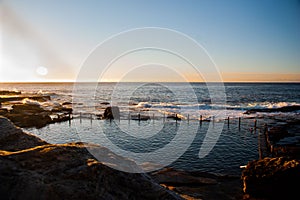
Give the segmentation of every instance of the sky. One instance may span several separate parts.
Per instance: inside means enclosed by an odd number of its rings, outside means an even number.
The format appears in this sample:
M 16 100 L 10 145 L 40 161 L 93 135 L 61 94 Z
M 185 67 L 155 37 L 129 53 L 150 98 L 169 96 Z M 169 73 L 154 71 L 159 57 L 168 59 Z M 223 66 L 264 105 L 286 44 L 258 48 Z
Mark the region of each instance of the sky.
M 76 81 L 91 53 L 104 42 L 123 32 L 134 29 L 140 29 L 144 27 L 158 27 L 181 33 L 199 43 L 217 68 L 223 82 L 300 82 L 300 0 L 189 0 L 185 1 L 175 0 L 126 0 L 95 1 L 89 0 L 1 0 L 0 5 L 0 82 L 55 81 Z M 176 56 L 156 51 L 142 51 L 137 53 L 132 53 L 112 63 L 101 77 L 101 81 L 118 81 L 122 80 L 135 81 L 204 81 L 195 74 L 194 69 Z M 98 70 L 91 68 L 89 72 L 91 76 Z M 94 81 L 93 77 L 86 81 Z M 111 48 L 112 53 L 117 50 Z M 140 61 L 135 63 L 135 59 Z

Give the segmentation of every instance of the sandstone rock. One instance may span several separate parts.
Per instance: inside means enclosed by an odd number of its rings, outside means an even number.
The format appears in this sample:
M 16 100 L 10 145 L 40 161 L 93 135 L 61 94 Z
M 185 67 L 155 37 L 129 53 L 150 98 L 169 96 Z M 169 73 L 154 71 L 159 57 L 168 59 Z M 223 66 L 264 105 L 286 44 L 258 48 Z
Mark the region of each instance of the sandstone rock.
M 41 145 L 43 145 L 47 144 L 46 142 L 33 135 L 31 135 L 27 133 L 22 132 L 22 130 L 13 125 L 11 121 L 10 121 L 6 118 L 0 116 L 0 148 L 1 150 L 12 151 L 17 151 Z
M 24 200 L 28 199 L 32 200 L 39 199 L 65 199 L 80 200 L 84 199 L 88 200 L 93 199 L 182 199 L 174 193 L 165 189 L 156 183 L 146 174 L 131 174 L 115 170 L 99 162 L 87 151 L 86 147 L 93 149 L 97 149 L 105 154 L 109 154 L 109 158 L 122 159 L 121 157 L 115 155 L 106 148 L 90 144 L 76 143 L 62 144 L 58 145 L 46 144 L 35 137 L 29 137 L 20 129 L 15 127 L 10 121 L 4 118 L 0 118 L 0 183 L 0 193 L 1 199 L 20 199 Z M 16 134 L 20 135 L 25 134 L 24 137 L 15 137 L 16 143 L 15 148 L 6 148 L 3 139 Z M 36 145 L 43 145 L 34 147 L 30 145 L 19 147 L 18 144 L 28 143 L 31 138 Z M 131 161 L 126 161 L 131 164 L 135 164 Z
M 299 160 L 292 160 L 285 157 L 277 157 L 275 158 L 265 158 L 261 160 L 249 162 L 247 166 L 244 170 L 242 174 L 243 184 L 244 186 L 243 191 L 253 197 L 265 198 L 276 199 L 291 199 L 298 195 L 298 182 L 300 178 L 300 164 Z
M 213 200 L 218 199 L 229 200 L 238 199 L 242 199 L 243 195 L 241 187 L 241 181 L 239 177 L 223 175 L 217 175 L 205 172 L 197 171 L 184 171 L 178 170 L 171 168 L 165 168 L 155 172 L 150 173 L 151 177 L 162 185 L 170 190 L 174 191 L 178 194 L 185 199 L 189 199 L 193 200 L 200 199 Z
M 167 183 L 173 185 L 204 185 L 217 184 L 217 183 L 216 179 L 200 176 L 195 176 L 189 173 L 184 171 L 176 170 L 169 168 L 163 170 L 153 173 L 152 172 L 152 176 L 157 182 L 162 183 Z

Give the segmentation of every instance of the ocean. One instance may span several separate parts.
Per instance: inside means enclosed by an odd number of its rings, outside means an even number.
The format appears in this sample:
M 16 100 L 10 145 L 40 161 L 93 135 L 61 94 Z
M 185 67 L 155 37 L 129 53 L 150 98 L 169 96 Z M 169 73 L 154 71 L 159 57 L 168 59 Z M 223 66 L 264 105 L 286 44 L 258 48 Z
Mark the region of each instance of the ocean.
M 43 107 L 49 110 L 64 103 L 72 103 L 74 120 L 49 125 L 40 129 L 28 128 L 24 130 L 36 135 L 50 143 L 83 142 L 95 143 L 107 147 L 115 153 L 134 160 L 146 170 L 152 166 L 163 167 L 167 166 L 185 170 L 210 172 L 220 174 L 239 175 L 241 171 L 240 166 L 246 165 L 250 161 L 258 158 L 258 138 L 266 124 L 273 126 L 279 123 L 284 123 L 285 119 L 300 118 L 300 111 L 282 112 L 244 112 L 254 109 L 274 109 L 289 106 L 300 105 L 300 84 L 296 83 L 224 83 L 224 98 L 219 101 L 214 100 L 212 91 L 223 92 L 216 89 L 217 85 L 207 85 L 203 83 L 79 83 L 0 83 L 0 90 L 12 90 L 30 94 L 39 94 L 50 95 L 51 100 L 38 103 Z M 99 120 L 98 118 L 109 105 L 118 106 L 120 110 L 120 120 Z M 148 120 L 133 120 L 139 114 L 150 119 Z M 173 119 L 176 114 L 181 120 Z

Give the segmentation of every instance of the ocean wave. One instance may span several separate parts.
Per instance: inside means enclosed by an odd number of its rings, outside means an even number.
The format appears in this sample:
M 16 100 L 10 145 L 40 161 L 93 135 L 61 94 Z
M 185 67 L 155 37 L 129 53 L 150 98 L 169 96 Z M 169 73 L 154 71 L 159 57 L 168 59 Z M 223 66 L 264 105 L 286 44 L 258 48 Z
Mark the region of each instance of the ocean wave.
M 261 102 L 259 103 L 255 102 L 253 103 L 249 103 L 247 106 L 247 108 L 254 109 L 267 109 L 280 108 L 288 106 L 300 106 L 300 104 L 295 102 Z
M 226 109 L 231 110 L 242 110 L 246 111 L 252 109 L 267 109 L 280 108 L 288 106 L 300 106 L 300 104 L 295 102 L 274 102 L 276 103 L 268 102 L 257 102 L 245 104 L 234 105 L 206 104 L 202 103 L 198 104 L 187 104 L 167 103 L 158 103 L 144 102 L 140 102 L 134 107 L 137 108 L 146 108 L 154 110 L 157 109 L 162 110 L 160 109 L 165 109 L 196 110 L 222 110 Z

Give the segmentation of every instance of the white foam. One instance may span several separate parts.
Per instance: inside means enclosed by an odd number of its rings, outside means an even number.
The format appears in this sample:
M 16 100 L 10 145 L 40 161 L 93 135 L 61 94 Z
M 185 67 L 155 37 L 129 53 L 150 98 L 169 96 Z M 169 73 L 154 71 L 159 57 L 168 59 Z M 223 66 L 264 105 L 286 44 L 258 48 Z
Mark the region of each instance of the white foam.
M 37 101 L 30 99 L 26 98 L 22 100 L 23 105 L 24 104 L 31 105 L 37 105 L 41 106 L 41 104 Z

